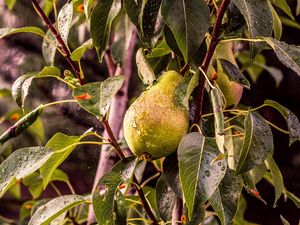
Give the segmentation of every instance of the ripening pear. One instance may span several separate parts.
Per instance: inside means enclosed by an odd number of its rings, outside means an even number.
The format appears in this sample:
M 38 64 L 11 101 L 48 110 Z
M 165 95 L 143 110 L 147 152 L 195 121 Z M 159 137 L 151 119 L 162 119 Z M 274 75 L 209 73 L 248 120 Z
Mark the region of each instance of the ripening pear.
M 176 86 L 183 80 L 181 75 L 174 71 L 167 71 L 158 79 L 157 83 L 141 94 L 132 104 L 127 111 L 125 115 L 123 127 L 124 127 L 124 135 L 129 147 L 135 155 L 153 159 L 160 158 L 171 154 L 176 151 L 178 145 L 181 139 L 187 134 L 189 125 L 188 116 L 188 110 L 181 107 L 176 103 L 174 94 Z
M 241 99 L 243 92 L 243 87 L 240 85 L 232 81 L 231 82 L 225 73 L 224 73 L 222 68 L 218 66 L 218 75 L 216 81 L 216 82 L 224 95 L 226 102 L 226 107 L 238 104 Z M 227 42 L 229 43 L 219 43 L 216 49 L 214 56 L 216 58 L 220 58 L 225 59 L 229 61 L 233 64 L 237 66 L 237 63 L 235 59 L 232 49 L 233 48 L 232 43 Z M 213 75 L 215 72 L 211 65 L 209 68 L 208 74 Z

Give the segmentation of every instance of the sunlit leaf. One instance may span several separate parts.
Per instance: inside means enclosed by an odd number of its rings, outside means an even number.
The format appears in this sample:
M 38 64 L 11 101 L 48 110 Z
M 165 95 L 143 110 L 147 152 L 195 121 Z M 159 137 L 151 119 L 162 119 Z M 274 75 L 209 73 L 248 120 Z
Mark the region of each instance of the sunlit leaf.
M 37 27 L 33 27 L 31 26 L 29 27 L 12 28 L 1 28 L 0 31 L 0 39 L 13 34 L 22 33 L 33 33 L 42 36 L 42 37 L 46 35 L 45 34 L 43 30 Z
M 30 220 L 28 224 L 29 225 L 34 225 L 38 224 L 40 225 L 44 225 L 48 224 L 60 215 L 76 206 L 81 204 L 88 203 L 89 199 L 89 197 L 85 197 L 78 195 L 67 195 L 63 196 L 60 196 L 56 198 L 53 199 L 47 203 L 43 205 L 41 205 L 33 215 Z
M 47 65 L 49 65 L 53 66 L 54 64 L 55 57 L 57 45 L 57 43 L 56 39 L 52 33 L 50 29 L 46 32 L 46 35 L 44 39 L 43 38 L 42 49 L 42 53 Z
M 78 102 L 81 107 L 90 113 L 101 119 L 104 117 L 109 107 L 110 103 L 112 99 L 121 87 L 124 81 L 124 76 L 116 76 L 112 77 L 108 77 L 105 81 L 101 82 L 97 82 L 91 83 L 75 88 L 73 92 L 73 96 Z
M 72 3 L 68 3 L 63 6 L 58 15 L 57 23 L 58 25 L 58 30 L 64 42 L 67 44 L 68 37 L 70 29 L 72 24 L 73 10 L 73 3 L 71 2 Z
M 50 148 L 38 146 L 40 147 L 32 147 L 24 148 L 17 150 L 10 155 L 0 166 L 0 197 L 14 184 L 19 180 L 32 173 L 38 169 L 50 158 L 54 151 Z
M 141 48 L 137 51 L 136 56 L 136 63 L 138 70 L 139 77 L 140 77 L 144 84 L 149 85 L 151 86 L 156 79 L 156 77 L 152 68 L 145 55 L 144 50 L 145 49 Z

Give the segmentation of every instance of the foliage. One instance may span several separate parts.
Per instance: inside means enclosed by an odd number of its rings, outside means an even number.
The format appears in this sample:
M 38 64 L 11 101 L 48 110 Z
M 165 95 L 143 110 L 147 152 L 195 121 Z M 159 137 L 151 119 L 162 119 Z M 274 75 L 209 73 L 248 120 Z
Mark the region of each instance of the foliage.
M 18 191 L 18 185 L 21 181 L 28 188 L 34 199 L 24 203 L 20 210 L 21 222 L 29 220 L 29 224 L 65 224 L 72 219 L 78 224 L 85 223 L 89 204 L 93 207 L 98 224 L 151 224 L 166 224 L 172 220 L 173 207 L 179 211 L 177 217 L 183 224 L 199 224 L 212 218 L 211 213 L 207 213 L 209 204 L 222 224 L 247 224 L 243 217 L 246 202 L 242 195 L 243 189 L 264 202 L 255 186 L 262 178 L 275 187 L 274 208 L 281 195 L 292 200 L 298 208 L 300 199 L 286 189 L 280 169 L 273 158 L 274 142 L 271 127 L 289 135 L 289 146 L 300 139 L 300 120 L 287 108 L 272 100 L 266 100 L 263 105 L 256 108 L 236 104 L 227 108 L 226 95 L 215 81 L 221 73 L 225 75 L 229 85 L 233 82 L 241 88 L 252 89 L 248 77 L 254 82 L 264 69 L 271 74 L 278 84 L 284 75 L 276 68 L 268 66 L 261 52 L 272 49 L 281 63 L 300 76 L 300 46 L 291 45 L 281 41 L 282 23 L 288 19 L 295 23 L 293 14 L 285 0 L 235 0 L 231 1 L 175 0 L 132 1 L 128 0 L 75 0 L 69 1 L 58 11 L 56 1 L 45 1 L 51 5 L 48 12 L 43 12 L 36 0 L 31 0 L 37 13 L 48 27 L 47 31 L 33 26 L 0 29 L 0 38 L 20 33 L 30 33 L 43 37 L 42 52 L 46 66 L 40 71 L 29 71 L 14 81 L 11 90 L 0 89 L 0 98 L 13 98 L 22 111 L 7 113 L 3 120 L 12 124 L 0 135 L 1 153 L 5 159 L 0 166 L 0 196 Z M 135 59 L 138 74 L 145 85 L 152 86 L 163 71 L 173 69 L 185 77 L 173 93 L 179 106 L 188 109 L 191 115 L 190 131 L 181 141 L 175 154 L 162 159 L 154 160 L 146 165 L 153 164 L 158 172 L 151 178 L 156 182 L 155 189 L 146 183 L 140 184 L 136 174 L 146 158 L 125 157 L 121 146 L 109 125 L 110 107 L 113 100 L 125 94 L 123 88 L 130 81 L 125 54 L 131 51 L 136 55 L 128 60 Z M 26 147 L 15 150 L 6 155 L 14 138 L 27 132 L 33 127 L 41 130 L 32 132 L 43 143 L 42 126 L 36 124 L 50 106 L 73 102 L 99 120 L 107 131 L 108 137 L 102 137 L 92 128 L 77 137 L 57 132 L 44 146 Z M 98 146 L 109 145 L 117 152 L 121 159 L 114 167 L 98 180 L 96 189 L 84 195 L 76 195 L 65 173 L 58 168 L 78 146 L 87 144 Z M 64 83 L 72 92 L 72 98 L 43 104 L 28 112 L 25 104 L 33 79 L 43 80 L 50 77 Z M 105 60 L 111 75 L 102 82 L 92 82 L 87 79 L 81 62 L 86 52 L 93 49 L 97 50 L 99 63 Z M 44 200 L 40 194 L 54 181 L 62 181 L 68 185 L 72 194 Z M 281 129 L 263 117 L 258 110 L 264 107 L 274 107 L 287 122 L 288 131 Z M 71 52 L 69 35 L 71 28 L 77 26 L 88 28 L 90 37 Z M 58 52 L 65 58 L 73 70 L 61 72 L 61 68 L 56 67 L 55 57 Z M 240 44 L 244 48 L 233 53 L 232 46 L 225 51 L 214 51 L 222 44 L 229 43 L 234 46 Z M 14 0 L 4 0 L 10 10 L 19 2 Z M 54 24 L 47 18 L 51 14 L 56 19 Z M 200 101 L 208 111 L 203 114 Z M 138 44 L 132 41 L 137 33 Z M 117 72 L 118 67 L 122 69 L 124 76 Z M 98 141 L 91 141 L 86 137 L 94 137 Z M 281 216 L 284 225 L 290 223 Z M 210 97 L 204 98 L 206 91 Z M 285 16 L 277 15 L 281 11 Z M 134 195 L 136 191 L 140 198 Z

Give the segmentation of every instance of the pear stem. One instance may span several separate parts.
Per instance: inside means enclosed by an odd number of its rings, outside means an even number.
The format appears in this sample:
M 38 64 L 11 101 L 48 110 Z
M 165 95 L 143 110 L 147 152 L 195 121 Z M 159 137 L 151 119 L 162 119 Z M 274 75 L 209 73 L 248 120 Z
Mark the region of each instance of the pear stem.
M 216 21 L 213 28 L 212 38 L 210 43 L 209 48 L 205 56 L 204 61 L 201 67 L 206 74 L 207 72 L 208 68 L 216 48 L 220 40 L 219 38 L 221 33 L 221 29 L 222 21 L 223 18 L 227 8 L 230 2 L 230 0 L 223 0 L 219 9 L 217 13 Z M 205 88 L 206 81 L 204 76 L 200 77 L 199 85 L 197 86 L 196 95 L 196 110 L 194 123 L 199 124 L 201 119 L 203 103 L 204 90 Z

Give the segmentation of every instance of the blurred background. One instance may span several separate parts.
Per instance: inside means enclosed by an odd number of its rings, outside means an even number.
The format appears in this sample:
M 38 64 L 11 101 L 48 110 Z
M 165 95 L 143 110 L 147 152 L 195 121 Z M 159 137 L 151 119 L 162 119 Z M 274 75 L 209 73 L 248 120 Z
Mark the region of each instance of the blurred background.
M 5 89 L 10 89 L 13 82 L 20 76 L 28 72 L 39 71 L 46 65 L 41 52 L 42 38 L 29 34 L 18 34 L 0 40 L 0 134 L 16 120 L 15 115 L 21 111 Z M 243 104 L 255 107 L 260 105 L 267 99 L 272 99 L 287 107 L 300 118 L 300 77 L 292 71 L 283 66 L 271 51 L 263 51 L 257 60 L 265 65 L 266 70 L 253 73 L 254 67 L 243 63 L 243 54 L 238 57 L 240 65 L 251 82 L 251 91 L 245 90 L 241 102 Z M 0 162 L 12 151 L 22 147 L 38 145 L 44 145 L 55 133 L 60 132 L 72 135 L 79 135 L 91 127 L 101 127 L 96 119 L 73 104 L 67 104 L 46 109 L 37 123 L 23 134 L 0 147 Z M 246 219 L 254 223 L 266 225 L 276 225 L 282 224 L 279 215 L 283 215 L 292 225 L 298 225 L 300 217 L 300 211 L 289 199 L 286 203 L 282 197 L 275 208 L 273 208 L 274 190 L 272 186 L 263 180 L 257 186 L 262 197 L 267 201 L 268 205 L 264 204 L 246 193 L 244 195 L 247 201 Z M 73 187 L 78 194 L 84 194 L 91 191 L 98 161 L 99 147 L 86 146 L 76 149 L 60 167 L 69 177 Z M 300 196 L 300 141 L 288 148 L 288 136 L 273 129 L 275 145 L 274 157 L 282 172 L 286 188 L 295 195 Z M 71 92 L 66 86 L 53 79 L 48 78 L 41 80 L 35 79 L 25 105 L 29 110 L 42 103 L 71 98 Z M 28 0 L 19 0 L 12 10 L 8 10 L 3 0 L 0 0 L 0 28 L 9 27 L 36 26 L 45 28 L 36 14 Z M 32 197 L 25 185 L 20 185 L 0 199 L 0 215 L 9 218 L 18 218 L 21 205 Z M 88 51 L 82 60 L 88 81 L 97 81 L 105 79 L 108 75 L 105 65 L 98 62 L 95 51 Z M 290 44 L 300 45 L 300 25 L 287 21 L 284 26 L 282 40 Z M 70 39 L 70 45 L 72 50 L 89 37 L 85 34 L 86 24 L 76 26 L 71 30 Z M 267 119 L 282 128 L 287 129 L 286 124 L 281 115 L 271 108 L 263 108 L 260 112 Z M 130 96 L 134 96 L 141 90 L 142 86 L 135 71 L 131 83 Z M 63 70 L 70 69 L 63 58 L 56 54 L 55 65 Z M 40 198 L 55 197 L 56 193 L 50 185 Z M 56 186 L 66 194 L 70 192 L 64 182 L 55 182 Z M 295 14 L 297 1 L 289 1 L 293 13 Z M 300 22 L 300 17 L 296 17 L 297 21 Z

